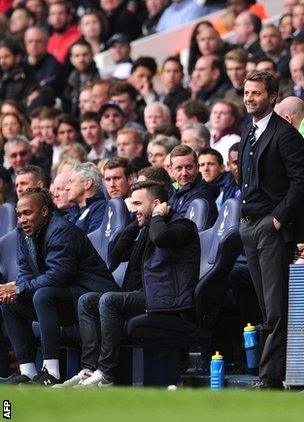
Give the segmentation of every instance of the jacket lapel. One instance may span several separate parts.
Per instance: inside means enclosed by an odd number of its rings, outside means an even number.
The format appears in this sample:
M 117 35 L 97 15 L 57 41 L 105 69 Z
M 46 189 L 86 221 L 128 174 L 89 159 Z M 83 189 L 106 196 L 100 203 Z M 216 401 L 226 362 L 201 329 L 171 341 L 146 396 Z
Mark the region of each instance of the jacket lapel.
M 251 123 L 247 125 L 242 134 L 238 152 L 238 184 L 241 188 L 242 182 L 242 164 L 244 149 L 245 144 L 249 134 L 252 123 Z

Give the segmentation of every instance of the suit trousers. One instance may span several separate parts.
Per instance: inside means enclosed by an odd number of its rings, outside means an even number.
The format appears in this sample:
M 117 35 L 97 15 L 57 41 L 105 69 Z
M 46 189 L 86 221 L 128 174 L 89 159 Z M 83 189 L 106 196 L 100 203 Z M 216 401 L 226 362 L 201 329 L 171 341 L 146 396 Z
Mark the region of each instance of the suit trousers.
M 288 292 L 289 264 L 292 259 L 294 248 L 293 242 L 286 242 L 286 237 L 282 229 L 277 231 L 273 223 L 273 217 L 269 215 L 260 219 L 253 223 L 243 222 L 241 219 L 240 229 L 240 233 L 247 259 L 249 269 L 257 295 L 263 318 L 263 322 L 260 333 L 262 351 L 259 369 L 259 375 L 261 379 L 267 379 L 270 383 L 282 382 L 285 378 L 286 346 L 287 332 Z

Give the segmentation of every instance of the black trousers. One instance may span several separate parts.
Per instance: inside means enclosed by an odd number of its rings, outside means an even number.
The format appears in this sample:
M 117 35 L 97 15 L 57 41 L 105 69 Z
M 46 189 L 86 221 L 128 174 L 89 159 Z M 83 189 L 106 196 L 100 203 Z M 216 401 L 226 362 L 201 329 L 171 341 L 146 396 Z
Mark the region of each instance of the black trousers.
M 240 232 L 248 262 L 248 266 L 257 295 L 263 318 L 263 323 L 261 327 L 262 352 L 259 370 L 259 375 L 261 379 L 266 378 L 271 382 L 279 382 L 285 379 L 286 348 L 287 332 L 288 290 L 289 264 L 292 260 L 294 245 L 283 230 L 277 231 L 273 224 L 273 216 L 266 216 L 251 224 L 241 221 L 240 228 Z
M 3 317 L 8 335 L 17 357 L 19 363 L 35 362 L 36 350 L 36 340 L 33 334 L 31 321 L 37 321 L 40 323 L 41 337 L 41 342 L 44 359 L 59 359 L 60 351 L 60 325 L 71 325 L 77 321 L 77 317 L 75 303 L 75 299 L 87 291 L 81 288 L 78 292 L 72 295 L 71 291 L 67 288 L 53 287 L 44 287 L 36 291 L 33 297 L 20 296 L 15 304 L 5 304 L 1 305 Z

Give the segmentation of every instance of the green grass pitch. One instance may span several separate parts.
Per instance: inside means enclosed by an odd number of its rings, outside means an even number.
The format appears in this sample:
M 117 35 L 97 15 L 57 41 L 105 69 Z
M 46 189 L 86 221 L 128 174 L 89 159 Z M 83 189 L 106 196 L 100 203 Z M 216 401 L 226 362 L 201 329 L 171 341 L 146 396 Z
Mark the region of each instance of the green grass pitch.
M 109 388 L 105 389 L 95 388 L 83 390 L 72 389 L 58 390 L 48 388 L 30 387 L 7 387 L 3 385 L 0 388 L 1 408 L 2 400 L 10 400 L 12 407 L 12 421 L 21 422 L 32 422 L 36 421 L 45 422 L 87 422 L 91 421 L 124 422 L 190 422 L 194 421 L 213 422 L 273 422 L 302 422 L 304 418 L 304 393 L 296 391 L 287 392 L 253 391 L 247 391 L 227 389 L 220 391 L 211 391 L 207 389 L 179 389 L 173 392 L 162 389 L 134 388 Z M 2 417 L 2 409 L 1 409 L 0 422 Z

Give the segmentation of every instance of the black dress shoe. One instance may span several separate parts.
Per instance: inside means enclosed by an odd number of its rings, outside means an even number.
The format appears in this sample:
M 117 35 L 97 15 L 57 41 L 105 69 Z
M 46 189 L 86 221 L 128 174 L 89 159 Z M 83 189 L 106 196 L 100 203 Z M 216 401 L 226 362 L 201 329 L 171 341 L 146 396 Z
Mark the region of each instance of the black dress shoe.
M 252 389 L 258 390 L 263 389 L 283 389 L 283 383 L 280 381 L 273 381 L 265 378 L 256 382 L 252 385 Z

